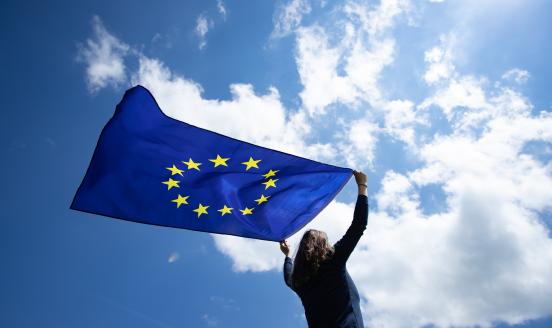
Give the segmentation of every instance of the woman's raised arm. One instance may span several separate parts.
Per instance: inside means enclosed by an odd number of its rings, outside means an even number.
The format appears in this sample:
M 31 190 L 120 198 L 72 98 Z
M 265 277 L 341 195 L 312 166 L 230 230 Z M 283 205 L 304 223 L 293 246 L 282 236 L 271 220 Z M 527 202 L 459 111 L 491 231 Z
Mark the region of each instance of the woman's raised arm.
M 353 216 L 353 220 L 345 235 L 334 246 L 335 251 L 334 256 L 334 261 L 340 265 L 344 265 L 357 244 L 367 226 L 368 216 L 367 180 L 366 174 L 358 171 L 354 171 L 354 175 L 358 186 L 358 194 Z

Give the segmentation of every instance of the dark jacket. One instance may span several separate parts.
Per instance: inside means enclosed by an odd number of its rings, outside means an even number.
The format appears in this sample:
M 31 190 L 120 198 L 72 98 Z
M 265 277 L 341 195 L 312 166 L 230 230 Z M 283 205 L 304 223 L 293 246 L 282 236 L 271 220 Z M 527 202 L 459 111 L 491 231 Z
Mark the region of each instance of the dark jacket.
M 334 245 L 335 251 L 333 257 L 321 263 L 317 275 L 304 285 L 296 287 L 292 283 L 293 260 L 286 256 L 284 264 L 284 279 L 286 284 L 299 295 L 305 310 L 306 319 L 310 328 L 333 327 L 364 327 L 360 307 L 360 301 L 358 292 L 354 283 L 346 270 L 346 262 L 362 235 L 367 226 L 368 214 L 368 200 L 366 195 L 358 195 L 352 223 L 343 237 Z

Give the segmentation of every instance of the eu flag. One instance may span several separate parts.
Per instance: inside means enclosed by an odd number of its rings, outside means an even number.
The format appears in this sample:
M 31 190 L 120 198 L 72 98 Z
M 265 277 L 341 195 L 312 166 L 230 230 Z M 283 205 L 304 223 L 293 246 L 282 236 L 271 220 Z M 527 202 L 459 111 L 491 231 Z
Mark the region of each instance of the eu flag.
M 87 171 L 71 205 L 72 209 L 136 222 L 274 241 L 282 240 L 293 234 L 314 218 L 336 195 L 351 177 L 353 170 L 325 164 L 247 143 L 170 118 L 163 113 L 150 92 L 142 86 L 136 86 L 126 91 L 113 116 L 103 129 Z

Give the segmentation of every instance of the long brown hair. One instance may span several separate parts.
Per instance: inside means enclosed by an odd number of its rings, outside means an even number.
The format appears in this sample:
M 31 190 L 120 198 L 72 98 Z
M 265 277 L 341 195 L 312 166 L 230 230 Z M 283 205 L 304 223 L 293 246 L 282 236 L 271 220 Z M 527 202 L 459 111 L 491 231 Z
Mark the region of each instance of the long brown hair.
M 332 257 L 334 253 L 334 248 L 329 242 L 326 233 L 322 231 L 312 229 L 305 232 L 302 238 L 295 257 L 292 278 L 293 285 L 296 287 L 300 286 L 310 281 L 318 272 L 320 263 Z

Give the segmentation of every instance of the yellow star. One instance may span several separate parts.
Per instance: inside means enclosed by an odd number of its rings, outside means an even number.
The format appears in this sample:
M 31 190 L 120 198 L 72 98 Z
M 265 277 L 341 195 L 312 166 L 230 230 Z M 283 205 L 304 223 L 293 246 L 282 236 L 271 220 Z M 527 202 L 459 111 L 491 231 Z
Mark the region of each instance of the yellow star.
M 178 208 L 183 204 L 188 204 L 187 199 L 190 197 L 188 196 L 184 196 L 184 197 L 179 194 L 178 193 L 178 198 L 171 201 L 174 202 L 177 204 L 177 208 Z
M 162 182 L 162 183 L 167 185 L 168 189 L 166 190 L 169 190 L 173 187 L 175 187 L 179 188 L 179 185 L 178 185 L 180 181 L 176 180 L 174 180 L 171 178 L 170 178 L 166 181 Z
M 264 178 L 267 179 L 270 177 L 275 176 L 276 173 L 280 171 L 279 170 L 275 170 L 275 171 L 271 169 L 270 169 L 268 173 L 263 175 Z
M 198 208 L 192 211 L 199 213 L 198 214 L 198 218 L 199 218 L 201 214 L 208 214 L 208 213 L 206 209 L 210 206 L 204 206 L 200 203 L 198 206 Z
M 265 196 L 262 194 L 260 198 L 255 200 L 259 206 L 262 203 L 267 201 L 270 196 Z
M 190 157 L 188 162 L 186 162 L 182 161 L 182 163 L 186 164 L 188 169 L 188 170 L 195 169 L 199 171 L 199 166 L 203 164 L 201 163 L 194 162 Z
M 221 211 L 221 216 L 224 216 L 226 214 L 231 214 L 231 212 L 233 208 L 230 208 L 225 205 L 224 206 L 223 208 L 218 210 L 220 213 Z
M 229 158 L 225 158 L 219 157 L 221 156 L 217 154 L 217 158 L 215 159 L 209 159 L 210 162 L 211 160 L 214 164 L 214 167 L 216 167 L 220 165 L 227 166 L 228 166 L 226 162 Z
M 173 164 L 173 166 L 171 168 L 167 167 L 166 169 L 171 171 L 172 174 L 170 175 L 174 175 L 178 174 L 182 176 L 183 176 L 182 172 L 184 171 L 179 169 Z
M 247 208 L 247 206 L 244 210 L 240 210 L 244 216 L 245 215 L 252 214 L 252 210 L 255 208 Z
M 242 162 L 242 164 L 246 165 L 246 171 L 250 169 L 251 167 L 258 168 L 257 163 L 261 161 L 262 160 L 254 160 L 251 156 L 248 162 Z
M 265 186 L 265 190 L 269 187 L 276 187 L 275 182 L 279 180 L 280 179 L 270 179 L 266 182 L 263 182 L 263 183 Z

